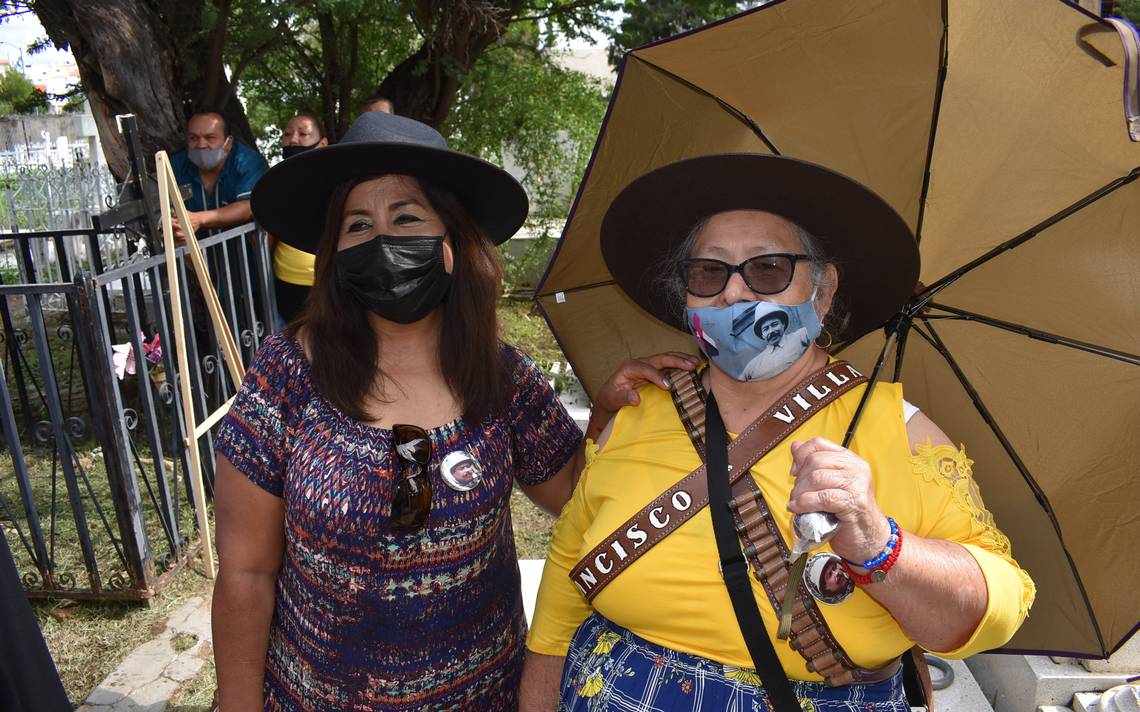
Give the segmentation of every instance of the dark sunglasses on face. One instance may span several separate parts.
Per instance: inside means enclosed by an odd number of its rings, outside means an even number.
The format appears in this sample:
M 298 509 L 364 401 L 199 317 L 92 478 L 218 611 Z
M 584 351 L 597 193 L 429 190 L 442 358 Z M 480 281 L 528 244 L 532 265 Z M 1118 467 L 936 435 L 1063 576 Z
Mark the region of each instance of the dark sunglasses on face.
M 431 508 L 432 486 L 428 468 L 431 458 L 432 449 L 430 437 L 424 429 L 414 425 L 396 424 L 393 428 L 393 442 L 397 458 L 399 478 L 391 507 L 390 524 L 393 529 L 417 529 L 425 523 Z
M 688 259 L 681 261 L 679 270 L 688 292 L 694 296 L 707 298 L 715 296 L 724 290 L 733 273 L 739 273 L 748 287 L 757 294 L 769 295 L 781 292 L 789 286 L 794 276 L 796 262 L 812 260 L 807 254 L 775 253 L 756 256 L 735 266 L 719 260 L 707 258 Z

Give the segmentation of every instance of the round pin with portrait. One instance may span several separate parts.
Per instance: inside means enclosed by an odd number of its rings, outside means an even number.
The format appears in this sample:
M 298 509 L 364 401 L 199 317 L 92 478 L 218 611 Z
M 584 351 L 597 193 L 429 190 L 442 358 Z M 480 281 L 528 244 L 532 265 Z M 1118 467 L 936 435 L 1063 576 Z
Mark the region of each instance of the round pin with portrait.
M 835 605 L 845 601 L 854 593 L 855 585 L 842 564 L 840 557 L 827 551 L 812 555 L 808 560 L 804 570 L 804 584 L 812 597 L 824 604 Z
M 458 491 L 468 491 L 479 485 L 483 475 L 480 465 L 472 455 L 465 451 L 455 451 L 446 455 L 441 462 L 441 476 L 450 487 Z

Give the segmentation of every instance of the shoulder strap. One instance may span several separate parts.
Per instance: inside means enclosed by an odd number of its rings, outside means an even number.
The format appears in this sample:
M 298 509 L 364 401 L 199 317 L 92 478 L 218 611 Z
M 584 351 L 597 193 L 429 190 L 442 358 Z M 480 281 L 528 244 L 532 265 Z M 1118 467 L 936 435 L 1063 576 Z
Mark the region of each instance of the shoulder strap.
M 785 596 L 790 578 L 789 551 L 755 480 L 750 477 L 736 480 L 727 503 L 745 554 L 756 578 L 760 581 L 774 609 L 778 611 Z M 894 674 L 900 665 L 896 662 L 876 670 L 862 668 L 854 664 L 831 632 L 814 599 L 801 588 L 796 602 L 789 645 L 805 659 L 808 669 L 818 673 L 834 686 L 858 682 L 864 683 L 881 681 Z M 707 398 L 692 398 L 691 385 L 679 375 L 688 372 L 678 371 L 673 383 L 676 391 L 674 402 L 678 409 L 686 408 L 681 421 L 705 423 L 713 417 L 706 414 Z M 689 434 L 699 452 L 704 452 L 704 428 L 694 428 Z M 737 616 L 751 653 L 753 645 L 748 639 L 750 628 L 739 612 Z M 752 653 L 754 661 L 759 666 L 761 661 Z M 726 585 L 730 579 L 725 567 Z
M 730 497 L 727 457 L 727 434 L 714 397 L 711 393 L 706 402 L 707 412 L 707 481 L 710 498 L 710 510 L 722 574 L 732 607 L 754 665 L 775 712 L 801 712 L 801 707 L 766 630 L 749 581 L 747 563 L 742 553 L 728 502 Z
M 706 466 L 702 465 L 655 498 L 592 549 L 570 572 L 570 578 L 588 602 L 632 563 L 708 504 Z M 850 389 L 866 381 L 866 377 L 845 361 L 838 361 L 814 372 L 784 395 L 772 408 L 746 428 L 728 447 L 730 486 L 741 479 L 753 465 L 807 420 Z M 703 402 L 699 419 L 691 419 L 686 427 L 704 437 Z

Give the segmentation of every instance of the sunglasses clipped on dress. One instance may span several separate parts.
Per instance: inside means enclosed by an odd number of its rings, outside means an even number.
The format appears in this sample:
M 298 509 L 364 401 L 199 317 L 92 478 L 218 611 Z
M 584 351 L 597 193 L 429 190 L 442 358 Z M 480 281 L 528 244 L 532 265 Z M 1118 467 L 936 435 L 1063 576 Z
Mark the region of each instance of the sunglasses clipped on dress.
M 432 487 L 428 466 L 431 460 L 432 448 L 430 437 L 424 429 L 418 426 L 397 423 L 393 428 L 393 442 L 399 469 L 399 479 L 391 506 L 390 524 L 393 529 L 404 530 L 416 529 L 424 525 L 431 510 Z

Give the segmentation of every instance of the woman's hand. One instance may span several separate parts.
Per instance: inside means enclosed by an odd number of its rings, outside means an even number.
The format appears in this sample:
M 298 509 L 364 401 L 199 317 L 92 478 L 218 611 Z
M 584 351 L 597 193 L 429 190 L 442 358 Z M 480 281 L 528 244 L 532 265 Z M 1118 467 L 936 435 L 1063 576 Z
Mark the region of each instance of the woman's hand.
M 837 518 L 840 524 L 835 536 L 830 542 L 833 551 L 849 561 L 860 562 L 872 558 L 884 550 L 890 535 L 890 528 L 875 499 L 873 478 L 869 464 L 853 452 L 821 437 L 804 442 L 795 441 L 791 444 L 793 463 L 791 473 L 796 480 L 786 509 L 797 514 L 811 512 L 829 512 Z
M 640 401 L 636 389 L 646 383 L 652 383 L 665 390 L 669 387 L 662 373 L 664 369 L 677 368 L 692 372 L 699 363 L 698 357 L 679 352 L 666 352 L 651 356 L 623 361 L 598 392 L 592 408 L 586 435 L 595 440 L 619 409 L 627 405 L 638 405 Z

